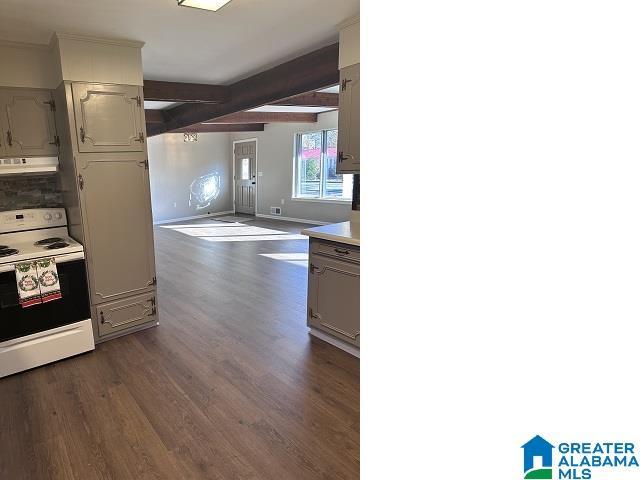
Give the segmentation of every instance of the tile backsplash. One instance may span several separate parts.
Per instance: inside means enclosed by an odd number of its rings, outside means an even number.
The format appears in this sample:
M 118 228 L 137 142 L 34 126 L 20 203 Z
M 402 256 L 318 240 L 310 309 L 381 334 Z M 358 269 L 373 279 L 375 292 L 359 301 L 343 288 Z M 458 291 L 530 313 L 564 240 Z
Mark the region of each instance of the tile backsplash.
M 0 176 L 0 211 L 13 210 L 31 208 L 44 208 L 63 207 L 62 195 L 58 183 L 57 175 L 17 176 Z

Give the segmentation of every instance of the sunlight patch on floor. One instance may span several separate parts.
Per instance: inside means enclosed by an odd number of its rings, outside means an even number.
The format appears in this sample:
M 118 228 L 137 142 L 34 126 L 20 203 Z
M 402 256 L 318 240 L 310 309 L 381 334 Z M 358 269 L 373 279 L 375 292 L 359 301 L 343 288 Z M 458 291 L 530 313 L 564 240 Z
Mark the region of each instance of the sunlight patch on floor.
M 285 234 L 281 235 L 255 235 L 235 236 L 231 235 L 227 236 L 199 237 L 203 240 L 213 242 L 241 242 L 256 241 L 301 240 L 308 240 L 307 236 L 295 234 Z
M 199 238 L 206 241 L 213 242 L 269 241 L 282 240 L 300 240 L 307 239 L 307 237 L 299 234 L 294 234 L 284 231 L 254 226 L 250 226 L 240 223 L 229 223 L 206 223 L 186 225 L 167 225 L 160 227 L 169 229 L 193 237 Z
M 214 222 L 212 223 L 207 223 L 185 224 L 177 224 L 163 225 L 159 225 L 160 228 L 175 230 L 179 230 L 185 228 L 194 228 L 192 229 L 200 228 L 223 227 L 235 227 L 246 226 L 242 223 L 218 222 Z
M 299 253 L 284 253 L 258 254 L 261 256 L 273 259 L 300 266 L 307 267 L 308 263 L 308 253 L 304 252 Z

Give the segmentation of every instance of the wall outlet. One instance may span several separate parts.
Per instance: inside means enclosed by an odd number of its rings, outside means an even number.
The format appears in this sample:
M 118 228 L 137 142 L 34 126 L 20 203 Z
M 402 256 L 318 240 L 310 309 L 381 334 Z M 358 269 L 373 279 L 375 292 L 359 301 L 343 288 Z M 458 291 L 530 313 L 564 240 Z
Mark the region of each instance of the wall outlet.
M 175 208 L 177 208 L 177 204 L 175 201 L 173 204 L 174 209 Z
M 281 205 L 284 205 L 285 203 L 285 199 L 283 199 L 285 198 L 281 199 Z
M 281 215 L 281 207 L 273 207 L 273 205 L 270 209 L 272 215 Z

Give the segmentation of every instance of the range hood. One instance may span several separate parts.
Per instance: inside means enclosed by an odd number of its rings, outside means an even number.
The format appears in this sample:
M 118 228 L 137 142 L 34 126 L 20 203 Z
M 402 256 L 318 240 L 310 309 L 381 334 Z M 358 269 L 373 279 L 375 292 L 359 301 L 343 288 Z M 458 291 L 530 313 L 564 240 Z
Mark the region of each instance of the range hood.
M 57 172 L 59 163 L 58 157 L 22 157 L 18 158 L 0 158 L 0 175 L 33 174 L 52 174 Z

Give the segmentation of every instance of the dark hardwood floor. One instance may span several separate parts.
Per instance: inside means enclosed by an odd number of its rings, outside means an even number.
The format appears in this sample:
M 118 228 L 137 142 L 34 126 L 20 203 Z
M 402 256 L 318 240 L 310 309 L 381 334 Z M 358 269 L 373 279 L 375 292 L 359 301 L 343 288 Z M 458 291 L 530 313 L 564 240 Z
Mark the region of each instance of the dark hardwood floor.
M 184 223 L 191 228 L 182 231 L 164 226 L 155 228 L 160 326 L 98 345 L 95 351 L 0 380 L 0 480 L 75 479 L 350 479 L 359 477 L 359 360 L 321 341 L 309 337 L 305 324 L 307 267 L 265 255 L 307 253 L 307 240 L 213 241 L 207 220 Z M 305 225 L 257 219 L 246 224 L 297 234 Z

